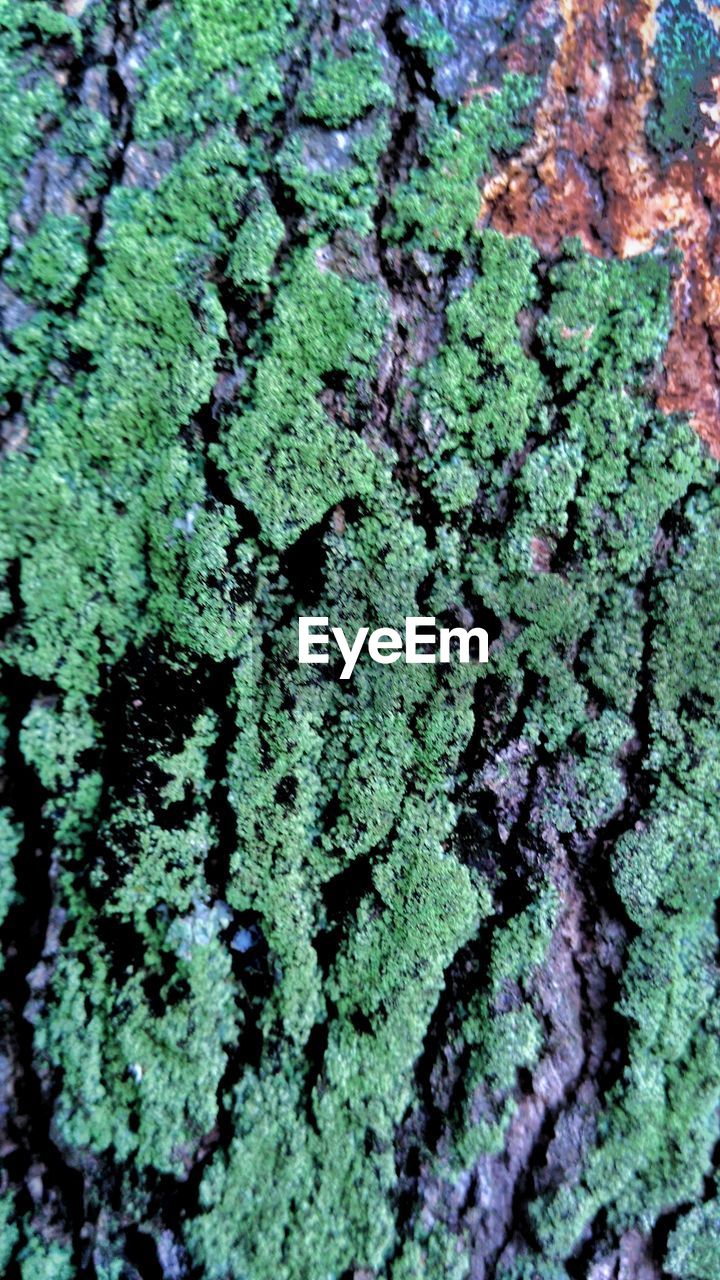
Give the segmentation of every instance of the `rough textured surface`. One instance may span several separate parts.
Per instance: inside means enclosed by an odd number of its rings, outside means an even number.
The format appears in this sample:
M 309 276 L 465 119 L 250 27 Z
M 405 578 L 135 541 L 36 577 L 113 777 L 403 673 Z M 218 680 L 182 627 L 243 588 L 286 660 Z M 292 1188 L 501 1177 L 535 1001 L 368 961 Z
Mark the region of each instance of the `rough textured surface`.
M 529 235 L 546 253 L 555 254 L 564 236 L 578 235 L 590 253 L 627 258 L 650 250 L 664 238 L 681 254 L 673 277 L 674 320 L 664 360 L 658 403 L 668 412 L 686 412 L 717 455 L 720 450 L 720 376 L 718 358 L 720 295 L 717 273 L 720 135 L 720 34 L 720 7 L 686 0 L 647 0 L 614 8 L 600 0 L 584 5 L 565 0 L 559 4 L 562 25 L 548 86 L 536 118 L 532 139 L 518 156 L 486 182 L 482 217 L 508 233 Z M 539 0 L 536 20 L 542 28 L 548 20 L 548 4 Z M 514 53 L 511 65 L 524 61 L 524 53 Z
M 716 900 L 720 894 L 720 634 L 717 373 L 718 8 L 685 0 L 612 5 L 491 0 L 174 0 L 0 0 L 0 174 L 2 481 L 0 488 L 2 788 L 0 797 L 1 1099 L 0 1267 L 18 1280 L 717 1280 L 720 1059 Z M 359 664 L 348 685 L 331 669 L 296 664 L 296 617 L 311 612 L 354 625 L 400 625 L 409 614 L 486 627 L 493 643 L 487 668 Z

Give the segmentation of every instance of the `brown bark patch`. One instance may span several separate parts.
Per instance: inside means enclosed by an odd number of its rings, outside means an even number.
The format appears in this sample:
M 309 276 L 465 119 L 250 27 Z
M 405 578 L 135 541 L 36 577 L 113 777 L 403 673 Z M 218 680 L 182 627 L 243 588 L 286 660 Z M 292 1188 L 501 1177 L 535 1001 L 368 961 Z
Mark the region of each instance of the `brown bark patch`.
M 659 0 L 622 0 L 614 5 L 602 0 L 556 0 L 556 11 L 562 20 L 545 95 L 537 111 L 531 141 L 483 188 L 480 222 L 510 234 L 527 234 L 548 258 L 556 255 L 564 238 L 577 235 L 588 251 L 603 256 L 629 257 L 651 249 L 660 237 L 670 237 L 683 256 L 673 282 L 673 326 L 665 357 L 659 404 L 666 412 L 684 411 L 715 454 L 720 457 L 720 284 L 715 267 L 720 258 L 720 76 L 715 82 L 715 105 L 708 107 L 705 137 L 693 153 L 664 166 L 647 143 L 645 124 L 654 95 L 653 49 Z M 548 1 L 538 4 L 538 23 L 548 26 Z

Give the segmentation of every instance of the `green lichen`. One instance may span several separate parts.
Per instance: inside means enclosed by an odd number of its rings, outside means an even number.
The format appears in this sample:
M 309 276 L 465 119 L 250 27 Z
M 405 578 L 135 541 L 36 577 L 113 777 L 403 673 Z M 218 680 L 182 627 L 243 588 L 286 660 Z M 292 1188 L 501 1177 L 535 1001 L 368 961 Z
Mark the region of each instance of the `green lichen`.
M 183 0 L 160 19 L 159 36 L 142 68 L 145 91 L 138 108 L 135 124 L 138 138 L 150 140 L 168 134 L 191 138 L 221 124 L 231 127 L 243 111 L 260 120 L 269 118 L 281 99 L 282 81 L 281 58 L 286 48 L 295 9 L 294 1 L 256 0 L 238 6 L 233 0 Z
M 6 1192 L 0 1198 L 0 1265 L 7 1269 L 19 1237 L 19 1231 L 16 1221 L 15 1207 L 12 1196 Z
M 716 1275 L 720 1259 L 720 1246 L 718 1242 L 720 1223 L 717 1200 L 713 1200 L 692 1210 L 681 1218 L 669 1237 L 665 1268 L 672 1275 L 688 1280 L 709 1280 Z
M 15 859 L 21 843 L 22 832 L 14 820 L 12 811 L 3 805 L 0 809 L 0 926 L 4 922 L 15 900 Z M 4 763 L 4 754 L 8 735 L 4 717 L 0 713 L 0 762 Z M 2 957 L 0 957 L 0 967 L 2 967 Z M 4 709 L 0 703 L 0 711 Z
M 369 391 L 369 373 L 377 359 L 386 322 L 386 308 L 381 294 L 374 288 L 342 278 L 318 264 L 314 252 L 299 254 L 287 284 L 280 290 L 265 349 L 253 369 L 244 409 L 230 423 L 214 453 L 239 501 L 257 517 L 265 540 L 278 549 L 286 548 L 300 533 L 318 522 L 329 507 L 347 497 L 370 493 L 380 470 L 365 442 L 348 431 L 340 433 L 323 408 L 320 397 L 327 380 L 338 376 L 347 390 L 349 413 Z
M 309 128 L 297 132 L 286 141 L 279 155 L 280 170 L 283 178 L 305 211 L 303 226 L 325 238 L 336 226 L 364 237 L 372 231 L 373 213 L 379 198 L 378 172 L 381 159 L 390 141 L 390 126 L 382 112 L 379 116 L 371 115 L 346 130 L 331 133 Z
M 390 110 L 394 95 L 384 75 L 383 61 L 371 34 L 357 31 L 351 38 L 344 56 L 338 56 L 327 48 L 314 60 L 296 103 L 301 123 L 286 139 L 277 157 L 282 179 L 304 210 L 301 226 L 316 236 L 329 237 L 339 229 L 360 237 L 372 233 L 374 213 L 379 201 L 381 160 L 390 142 Z
M 458 1169 L 470 1167 L 481 1155 L 501 1152 L 507 1127 L 515 1111 L 514 1091 L 519 1070 L 536 1066 L 543 1042 L 541 1025 L 531 1006 L 529 979 L 545 958 L 557 919 L 557 896 L 551 887 L 540 892 L 530 907 L 510 920 L 503 932 L 495 937 L 492 944 L 487 987 L 469 1005 L 462 1024 L 462 1038 L 467 1054 L 461 1115 L 455 1127 L 452 1159 Z
M 32 1237 L 21 1250 L 18 1257 L 21 1280 L 71 1280 L 75 1273 L 71 1249 L 57 1242 L 46 1243 L 38 1237 Z
M 259 188 L 255 197 L 254 206 L 233 240 L 228 263 L 228 274 L 241 293 L 247 294 L 268 289 L 279 249 L 285 236 L 285 227 L 263 188 Z
M 48 20 L 63 24 L 66 20 L 46 4 L 14 4 L 12 0 L 2 0 L 0 7 L 0 91 L 4 106 L 0 135 L 0 251 L 4 252 L 9 243 L 8 218 L 21 191 L 23 175 L 34 153 L 36 133 L 40 122 L 61 109 L 61 95 L 51 79 L 38 73 L 36 55 L 29 46 L 32 37 L 33 19 L 43 22 Z
M 392 105 L 393 95 L 382 74 L 382 61 L 371 37 L 358 32 L 351 43 L 350 51 L 346 57 L 337 57 L 330 51 L 313 68 L 310 86 L 299 95 L 298 108 L 303 118 L 336 129 L 348 125 L 364 116 L 370 110 Z
M 458 1280 L 468 1280 L 470 1273 L 470 1244 L 455 1233 L 436 1225 L 431 1231 L 417 1231 L 418 1238 L 410 1241 L 391 1265 L 389 1273 L 391 1280 Z
M 666 160 L 679 151 L 687 151 L 703 139 L 709 119 L 704 109 L 713 102 L 711 79 L 720 69 L 720 39 L 709 16 L 691 0 L 666 0 L 658 9 L 658 31 L 654 46 L 657 101 L 648 121 L 648 137 Z
M 429 368 L 422 373 L 421 420 L 430 448 L 429 481 L 445 515 L 471 506 L 481 480 L 489 487 L 503 484 L 503 465 L 508 456 L 521 448 L 530 432 L 541 434 L 548 428 L 544 402 L 549 394 L 541 370 L 525 351 L 515 317 L 520 309 L 531 305 L 538 298 L 538 284 L 532 268 L 537 257 L 527 241 L 508 241 L 492 233 L 483 237 L 479 248 L 480 278 L 447 309 L 448 339 Z M 498 278 L 503 280 L 503 295 L 497 293 Z
M 227 907 L 209 900 L 204 872 L 215 834 L 204 809 L 211 785 L 205 774 L 214 721 L 206 714 L 197 719 L 180 751 L 154 750 L 146 743 L 146 768 L 155 767 L 162 781 L 152 808 L 132 791 L 127 800 L 120 793 L 105 800 L 110 812 L 98 830 L 103 855 L 86 876 L 66 880 L 77 923 L 58 966 L 56 993 L 37 1039 L 38 1053 L 62 1069 L 64 1083 L 56 1111 L 56 1122 L 65 1142 L 103 1152 L 111 1145 L 117 1157 L 179 1174 L 217 1117 L 217 1087 L 226 1065 L 226 1047 L 236 1039 L 238 1016 L 229 956 L 218 935 L 228 924 Z M 112 947 L 103 938 L 103 918 L 96 913 L 99 900 L 104 904 L 103 917 L 117 927 L 132 926 L 142 945 L 143 965 L 128 965 L 120 976 L 112 973 Z M 86 1010 L 74 1044 L 66 1036 L 82 1009 Z
M 24 244 L 11 265 L 8 274 L 8 282 L 26 296 L 41 303 L 68 306 L 72 301 L 79 282 L 86 273 L 88 264 L 86 248 L 88 229 L 80 218 L 72 215 L 62 216 L 47 214 L 34 236 Z
M 241 5 L 194 0 L 141 13 L 129 63 L 133 141 L 156 165 L 146 186 L 113 180 L 117 126 L 42 74 L 38 49 L 96 39 L 109 10 L 94 7 L 78 26 L 50 6 L 0 3 L 8 162 L 0 174 L 4 214 L 19 198 L 39 122 L 73 178 L 74 213 L 46 214 L 26 239 L 16 218 L 4 266 L 18 320 L 5 336 L 0 371 L 11 423 L 0 494 L 4 688 L 12 710 L 11 776 L 0 814 L 0 915 L 12 929 L 30 877 L 18 861 L 36 843 L 54 901 L 45 952 L 32 961 L 32 1060 L 51 1119 L 51 1141 L 86 1182 L 97 1280 L 120 1280 L 138 1232 L 160 1236 L 181 1203 L 182 1266 L 209 1280 L 312 1280 L 355 1272 L 389 1280 L 467 1280 L 475 1247 L 458 1208 L 458 1178 L 500 1157 L 520 1099 L 558 1035 L 546 990 L 577 926 L 567 902 L 597 883 L 620 934 L 609 1001 L 623 1048 L 568 1177 L 526 1197 L 539 1258 L 508 1242 L 498 1276 L 557 1280 L 592 1226 L 613 1239 L 682 1207 L 668 1244 L 668 1271 L 693 1280 L 713 1276 L 713 1206 L 701 1204 L 718 1136 L 718 1004 L 714 902 L 719 893 L 717 767 L 720 512 L 714 469 L 684 421 L 658 413 L 652 387 L 670 326 L 668 267 L 659 253 L 611 262 L 568 243 L 549 267 L 528 241 L 476 229 L 480 183 L 497 157 L 520 146 L 539 85 L 517 74 L 455 108 L 422 105 L 419 160 L 386 191 L 396 52 L 367 34 L 346 40 L 278 0 Z M 295 661 L 298 614 L 325 615 L 346 626 L 396 626 L 426 611 L 451 624 L 486 619 L 493 639 L 489 668 L 358 664 L 352 679 Z M 67 1223 L 18 1218 L 7 1196 L 0 1256 L 26 1280 L 75 1274 Z M 444 290 L 450 299 L 411 378 L 402 366 Z M 418 39 L 431 67 L 448 53 L 450 36 L 426 18 Z M 396 280 L 412 262 L 427 284 L 401 295 Z M 378 212 L 389 239 L 378 268 Z M 32 813 L 20 792 L 32 778 Z
M 456 42 L 433 10 L 423 4 L 409 4 L 406 9 L 406 16 L 410 31 L 408 41 L 411 46 L 422 50 L 431 68 L 439 68 L 444 60 L 451 57 L 457 50 Z
M 525 137 L 524 119 L 537 94 L 538 86 L 532 78 L 509 73 L 498 87 L 485 96 L 474 96 L 452 114 L 444 107 L 437 107 L 425 133 L 422 163 L 412 170 L 408 183 L 398 188 L 393 201 L 395 219 L 390 228 L 391 238 L 418 244 L 427 250 L 461 251 L 472 232 L 479 212 L 479 181 L 491 170 L 492 158 L 518 149 Z

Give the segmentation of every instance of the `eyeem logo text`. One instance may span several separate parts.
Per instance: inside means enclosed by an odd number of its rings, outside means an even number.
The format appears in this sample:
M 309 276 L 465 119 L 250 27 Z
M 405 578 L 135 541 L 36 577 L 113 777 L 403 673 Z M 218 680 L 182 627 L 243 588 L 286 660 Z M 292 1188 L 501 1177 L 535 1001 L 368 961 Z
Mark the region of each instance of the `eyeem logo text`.
M 488 663 L 488 634 L 483 628 L 435 628 L 435 617 L 406 617 L 404 637 L 396 628 L 379 628 L 371 632 L 368 626 L 360 626 L 351 642 L 341 626 L 329 627 L 329 617 L 301 616 L 298 621 L 298 661 L 302 664 L 327 664 L 330 660 L 328 649 L 332 639 L 343 660 L 340 680 L 349 679 L 366 644 L 369 657 L 373 662 L 384 665 L 391 664 L 403 657 L 407 664 L 448 663 L 454 659 L 462 663 Z

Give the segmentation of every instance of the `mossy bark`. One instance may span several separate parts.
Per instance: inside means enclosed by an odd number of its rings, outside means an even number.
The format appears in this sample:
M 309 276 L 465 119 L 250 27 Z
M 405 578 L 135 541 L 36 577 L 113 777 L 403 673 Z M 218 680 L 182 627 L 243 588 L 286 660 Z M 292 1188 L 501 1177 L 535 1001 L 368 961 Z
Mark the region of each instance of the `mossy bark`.
M 0 1260 L 9 1280 L 408 1280 L 715 1279 L 720 1078 L 716 900 L 720 894 L 719 496 L 716 465 L 686 416 L 666 413 L 681 295 L 694 315 L 698 282 L 658 225 L 644 252 L 619 252 L 610 212 L 595 220 L 598 174 L 573 162 L 572 41 L 592 40 L 615 87 L 639 56 L 639 37 L 622 52 L 623 8 L 572 20 L 572 6 L 419 0 L 174 0 L 0 1 L 0 209 L 3 436 L 0 524 L 2 591 L 0 862 L 2 1089 L 7 1170 L 0 1188 Z M 643 144 L 669 183 L 702 159 L 717 40 L 706 10 L 665 0 L 656 23 L 657 71 Z M 359 663 L 347 683 L 334 665 L 300 667 L 296 661 L 298 616 L 323 615 L 344 626 L 402 626 L 409 615 L 488 630 L 488 666 Z M 557 235 L 558 186 L 571 171 L 583 190 Z M 687 29 L 705 61 L 690 77 L 680 43 Z

